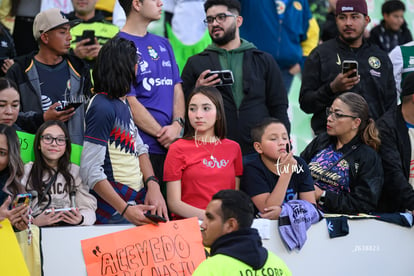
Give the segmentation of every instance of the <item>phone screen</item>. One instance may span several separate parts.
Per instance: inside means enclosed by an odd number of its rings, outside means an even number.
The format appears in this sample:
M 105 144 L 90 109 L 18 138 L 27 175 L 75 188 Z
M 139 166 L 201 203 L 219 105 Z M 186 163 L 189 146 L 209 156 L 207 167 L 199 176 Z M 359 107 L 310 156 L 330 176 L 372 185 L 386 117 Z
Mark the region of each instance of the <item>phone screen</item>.
M 87 39 L 89 39 L 89 42 L 85 43 L 85 45 L 92 45 L 96 42 L 94 41 L 95 39 L 95 34 L 94 30 L 84 30 L 82 36 L 82 40 Z
M 357 61 L 350 61 L 344 60 L 342 66 L 342 73 L 344 74 L 352 70 L 356 69 L 357 71 L 348 76 L 348 78 L 352 78 L 357 76 L 358 74 L 358 65 Z

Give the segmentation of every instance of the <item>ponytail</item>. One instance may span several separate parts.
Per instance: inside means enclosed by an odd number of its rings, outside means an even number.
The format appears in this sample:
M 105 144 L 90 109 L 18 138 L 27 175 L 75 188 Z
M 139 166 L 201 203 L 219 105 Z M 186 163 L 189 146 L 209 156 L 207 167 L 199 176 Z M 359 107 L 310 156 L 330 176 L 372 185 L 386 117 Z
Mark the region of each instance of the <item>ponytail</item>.
M 378 151 L 381 143 L 381 141 L 379 137 L 379 132 L 377 128 L 373 119 L 369 118 L 367 123 L 365 127 L 361 131 L 361 137 L 363 142 L 372 148 L 376 151 Z

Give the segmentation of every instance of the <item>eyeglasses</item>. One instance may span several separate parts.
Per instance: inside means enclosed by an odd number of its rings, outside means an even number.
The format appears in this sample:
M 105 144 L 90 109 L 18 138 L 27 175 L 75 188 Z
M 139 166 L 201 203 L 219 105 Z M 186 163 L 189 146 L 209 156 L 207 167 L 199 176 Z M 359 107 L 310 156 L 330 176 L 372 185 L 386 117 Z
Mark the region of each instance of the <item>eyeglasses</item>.
M 213 17 L 214 16 L 207 16 L 206 19 L 203 20 L 204 23 L 209 24 L 213 24 L 215 19 L 217 22 L 218 23 L 222 23 L 226 21 L 227 17 L 232 17 L 236 18 L 237 16 L 238 15 L 230 14 L 220 13 Z
M 335 120 L 343 118 L 351 118 L 355 119 L 358 118 L 358 117 L 350 115 L 342 114 L 337 112 L 331 111 L 330 107 L 326 108 L 326 115 L 328 118 L 331 114 L 332 115 L 332 119 Z
M 54 140 L 56 143 L 56 144 L 61 146 L 66 144 L 67 138 L 63 136 L 53 137 L 50 135 L 43 135 L 45 136 L 41 136 L 41 140 L 46 144 L 52 144 Z

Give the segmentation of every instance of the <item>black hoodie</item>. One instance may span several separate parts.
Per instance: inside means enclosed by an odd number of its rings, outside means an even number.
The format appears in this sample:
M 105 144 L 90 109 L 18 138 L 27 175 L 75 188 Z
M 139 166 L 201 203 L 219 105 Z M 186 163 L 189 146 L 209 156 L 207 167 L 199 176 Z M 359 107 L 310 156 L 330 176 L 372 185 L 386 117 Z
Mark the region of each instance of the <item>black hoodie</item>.
M 211 256 L 218 254 L 226 255 L 241 261 L 250 266 L 255 270 L 259 269 L 263 267 L 266 261 L 268 256 L 268 252 L 262 245 L 261 237 L 259 235 L 257 229 L 251 228 L 243 228 L 241 229 L 222 236 L 213 243 L 211 247 Z

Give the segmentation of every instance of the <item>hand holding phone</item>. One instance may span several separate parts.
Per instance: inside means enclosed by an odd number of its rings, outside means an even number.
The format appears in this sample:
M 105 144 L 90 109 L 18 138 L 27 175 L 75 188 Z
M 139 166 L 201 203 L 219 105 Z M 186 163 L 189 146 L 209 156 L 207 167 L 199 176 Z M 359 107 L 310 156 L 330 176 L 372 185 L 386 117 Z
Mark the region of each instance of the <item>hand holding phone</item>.
M 156 223 L 163 222 L 164 222 L 168 221 L 164 218 L 155 214 L 151 214 L 151 212 L 149 211 L 145 213 L 145 217 L 146 217 L 152 221 Z
M 83 102 L 72 102 L 62 101 L 58 101 L 62 104 L 61 105 L 56 107 L 56 110 L 59 111 L 63 111 L 71 108 L 74 107 L 75 109 L 79 107 L 82 103 Z
M 354 60 L 344 60 L 342 64 L 342 73 L 345 74 L 350 71 L 352 70 L 356 70 L 357 71 L 353 73 L 348 76 L 348 78 L 352 78 L 357 76 L 358 74 L 358 62 Z
M 212 75 L 217 74 L 220 81 L 216 86 L 219 86 L 232 85 L 234 82 L 233 74 L 231 70 L 220 70 L 216 71 L 212 71 L 207 74 L 206 74 L 205 78 L 207 78 L 211 76 Z
M 82 36 L 81 40 L 88 39 L 89 39 L 89 42 L 87 42 L 83 45 L 89 46 L 90 45 L 94 45 L 95 43 L 95 34 L 94 30 L 84 30 L 82 34 Z

